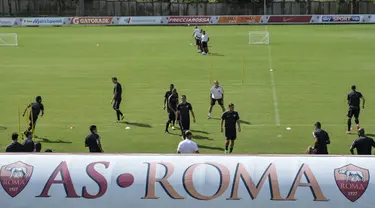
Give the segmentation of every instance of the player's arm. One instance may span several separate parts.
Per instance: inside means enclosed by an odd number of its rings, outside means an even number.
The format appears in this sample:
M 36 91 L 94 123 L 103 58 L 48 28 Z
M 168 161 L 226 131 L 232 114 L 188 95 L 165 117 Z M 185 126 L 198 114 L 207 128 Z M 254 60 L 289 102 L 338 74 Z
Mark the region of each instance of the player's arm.
M 314 148 L 317 148 L 318 144 L 318 139 L 316 134 L 314 133 L 316 132 L 313 132 L 314 144 Z
M 22 115 L 23 117 L 25 115 L 27 110 L 31 107 L 31 104 L 28 104 L 24 111 Z
M 181 143 L 179 143 L 177 150 L 177 154 L 181 154 Z
M 100 139 L 99 137 L 96 141 L 99 148 L 102 153 L 104 153 L 104 151 L 101 144 Z
M 354 141 L 350 148 L 350 151 L 353 156 L 354 154 L 354 150 L 356 147 L 356 141 Z
M 327 132 L 327 134 L 328 140 L 327 138 L 326 144 L 330 144 L 331 142 L 330 143 L 330 138 L 328 134 Z
M 45 115 L 44 114 L 44 106 L 45 105 L 41 104 L 41 116 Z
M 166 107 L 166 106 L 168 99 L 167 95 L 164 96 L 163 109 L 167 108 Z
M 113 96 L 112 103 L 114 101 L 117 96 L 118 96 L 120 92 L 118 91 L 122 90 L 119 88 L 121 88 L 118 83 L 115 88 L 115 90 Z
M 241 128 L 240 123 L 241 123 L 239 119 L 236 121 L 238 126 L 238 131 L 241 132 Z
M 191 113 L 193 118 L 193 121 L 195 124 L 196 120 L 195 115 L 193 109 L 191 105 L 189 105 L 189 109 Z
M 196 154 L 199 154 L 199 150 L 198 145 L 196 145 L 195 150 L 194 150 Z
M 222 118 L 221 123 L 221 132 L 223 132 L 223 130 L 224 120 Z
M 365 99 L 363 95 L 361 95 L 362 103 L 362 108 L 365 108 Z

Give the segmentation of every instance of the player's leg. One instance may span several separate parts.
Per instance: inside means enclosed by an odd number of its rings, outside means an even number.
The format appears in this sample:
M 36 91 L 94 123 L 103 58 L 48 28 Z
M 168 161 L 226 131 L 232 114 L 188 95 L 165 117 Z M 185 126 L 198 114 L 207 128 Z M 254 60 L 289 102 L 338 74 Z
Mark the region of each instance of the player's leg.
M 350 134 L 351 128 L 351 122 L 353 115 L 353 110 L 350 108 L 347 115 L 348 116 L 347 125 L 347 132 L 345 133 Z
M 211 117 L 212 110 L 216 102 L 216 100 L 212 98 L 211 99 L 210 106 L 208 114 L 208 119 L 212 118 Z
M 115 100 L 113 104 L 113 106 L 112 106 L 116 113 L 117 122 L 118 121 L 120 120 L 120 116 L 117 106 L 118 108 L 118 104 L 119 105 L 117 100 Z
M 354 116 L 357 129 L 358 131 L 360 129 L 359 120 L 360 109 L 357 109 L 353 112 Z
M 168 133 L 169 133 L 169 132 L 168 128 L 171 123 L 172 123 L 172 119 L 174 118 L 173 114 L 175 113 L 171 111 L 169 111 L 168 114 L 168 120 L 166 124 L 165 132 Z
M 222 112 L 226 111 L 225 110 L 223 99 L 219 99 L 218 102 L 221 108 L 222 108 Z
M 116 105 L 117 109 L 116 111 L 117 111 L 119 115 L 121 120 L 125 119 L 124 118 L 124 116 L 120 109 L 121 100 L 118 100 L 117 103 L 117 107 Z
M 224 153 L 227 154 L 229 153 L 228 147 L 229 147 L 230 140 L 227 138 L 226 137 L 225 144 L 225 149 Z
M 234 147 L 235 139 L 236 138 L 234 138 L 230 140 L 230 146 L 229 153 L 232 153 Z

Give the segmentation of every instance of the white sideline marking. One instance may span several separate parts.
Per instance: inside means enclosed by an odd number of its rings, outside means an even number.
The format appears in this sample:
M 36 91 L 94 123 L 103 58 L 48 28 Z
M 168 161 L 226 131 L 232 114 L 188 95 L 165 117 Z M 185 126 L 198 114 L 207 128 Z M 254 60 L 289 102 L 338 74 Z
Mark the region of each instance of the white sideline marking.
M 277 92 L 276 90 L 274 74 L 273 67 L 272 55 L 271 48 L 270 44 L 267 45 L 268 51 L 269 69 L 269 70 L 271 74 L 271 84 L 273 97 L 274 111 L 275 121 L 276 125 L 280 125 L 280 120 L 278 104 Z M 268 31 L 267 26 L 265 26 L 265 30 L 266 32 Z

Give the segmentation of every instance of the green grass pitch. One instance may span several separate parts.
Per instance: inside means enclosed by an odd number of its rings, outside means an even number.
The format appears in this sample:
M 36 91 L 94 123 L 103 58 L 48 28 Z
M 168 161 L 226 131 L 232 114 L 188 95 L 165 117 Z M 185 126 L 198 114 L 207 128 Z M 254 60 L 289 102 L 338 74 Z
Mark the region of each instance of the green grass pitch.
M 264 31 L 264 26 L 204 26 L 211 38 L 210 49 L 215 55 L 205 56 L 198 54 L 192 45 L 192 27 L 84 27 L 0 28 L 1 33 L 18 32 L 20 47 L 0 47 L 0 87 L 1 91 L 0 114 L 0 126 L 8 128 L 0 131 L 0 147 L 2 151 L 9 142 L 11 133 L 17 130 L 17 108 L 23 110 L 26 104 L 34 99 L 36 95 L 41 95 L 46 109 L 45 116 L 38 121 L 36 134 L 48 140 L 35 139 L 42 142 L 43 149 L 50 148 L 57 152 L 87 152 L 83 142 L 90 124 L 97 124 L 105 152 L 174 153 L 181 138 L 176 135 L 164 135 L 164 126 L 168 116 L 162 109 L 163 97 L 170 83 L 174 83 L 180 95 L 185 93 L 192 104 L 197 117 L 197 123 L 192 126 L 202 153 L 223 153 L 224 136 L 220 132 L 219 119 L 206 120 L 209 103 L 209 76 L 210 58 L 212 58 L 213 78 L 220 81 L 225 90 L 225 103 L 234 102 L 242 120 L 251 124 L 242 123 L 242 131 L 237 138 L 234 153 L 266 154 L 285 153 L 304 153 L 307 146 L 312 144 L 313 123 L 319 120 L 330 134 L 332 142 L 328 150 L 334 154 L 347 154 L 349 147 L 356 135 L 345 135 L 347 106 L 346 95 L 352 84 L 356 84 L 367 100 L 368 104 L 361 114 L 361 123 L 368 133 L 375 133 L 374 89 L 375 89 L 374 75 L 375 27 L 371 25 L 340 25 L 320 26 L 268 26 L 271 38 L 271 49 L 274 81 L 277 100 L 274 100 L 267 45 L 248 45 L 248 31 Z M 117 76 L 124 88 L 122 109 L 129 124 L 115 124 L 115 114 L 110 103 L 113 88 L 111 76 Z M 241 57 L 245 57 L 245 76 L 243 86 L 241 82 Z M 276 101 L 281 125 L 276 125 L 275 114 Z M 212 117 L 220 118 L 220 108 L 215 106 Z M 22 130 L 26 124 L 22 119 Z M 285 127 L 292 127 L 288 132 Z

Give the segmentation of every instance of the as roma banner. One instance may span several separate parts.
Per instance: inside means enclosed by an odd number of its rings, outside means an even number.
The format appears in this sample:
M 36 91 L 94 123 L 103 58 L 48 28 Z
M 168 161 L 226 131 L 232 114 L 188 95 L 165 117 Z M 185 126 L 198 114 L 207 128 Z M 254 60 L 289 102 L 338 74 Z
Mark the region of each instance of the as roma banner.
M 310 21 L 312 17 L 311 15 L 304 16 L 300 15 L 302 16 L 268 16 L 267 18 L 267 22 L 273 24 L 271 23 L 286 24 L 305 24 L 310 23 Z
M 219 16 L 218 19 L 217 23 L 220 24 L 258 24 L 260 21 L 262 17 L 263 16 Z
M 221 208 L 234 207 L 253 208 L 351 208 L 374 207 L 375 201 L 375 183 L 373 179 L 375 175 L 375 157 L 314 156 L 283 155 L 279 156 L 269 155 L 233 155 L 229 156 L 215 155 L 188 156 L 180 155 L 158 155 L 138 154 L 120 155 L 102 154 L 98 155 L 72 154 L 28 154 L 0 154 L 0 199 L 2 208 L 46 207 L 61 208 L 79 208 L 88 207 L 92 208 L 115 207 L 127 208 L 140 207 L 164 208 L 168 207 Z

